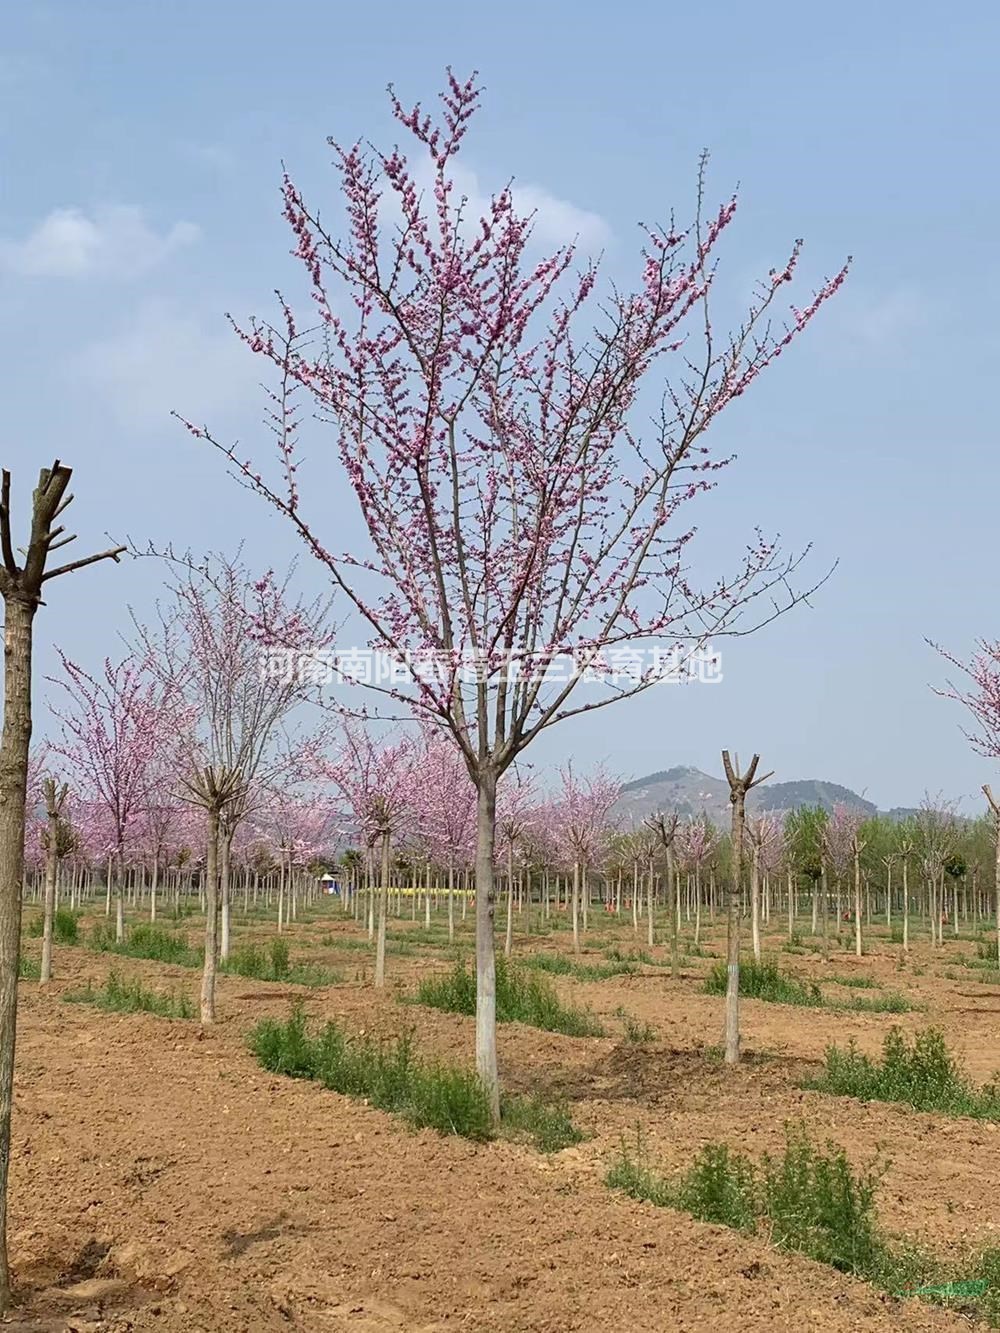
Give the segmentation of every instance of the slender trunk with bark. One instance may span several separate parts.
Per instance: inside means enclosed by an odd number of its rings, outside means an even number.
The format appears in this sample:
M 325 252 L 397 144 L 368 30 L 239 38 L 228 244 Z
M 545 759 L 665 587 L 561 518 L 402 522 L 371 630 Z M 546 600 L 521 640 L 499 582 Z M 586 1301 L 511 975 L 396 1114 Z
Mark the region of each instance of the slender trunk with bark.
M 219 935 L 218 890 L 218 862 L 220 817 L 218 808 L 211 805 L 207 811 L 207 831 L 204 893 L 206 914 L 204 960 L 200 1000 L 200 1016 L 202 1024 L 212 1023 L 215 1019 L 215 996 Z
M 475 875 L 477 1000 L 476 1005 L 476 1066 L 478 1075 L 486 1090 L 494 1123 L 500 1123 L 500 1099 L 496 1041 L 496 971 L 494 937 L 495 894 L 494 857 L 496 822 L 496 776 L 487 769 L 480 772 L 477 785 L 477 837 Z
M 376 988 L 383 988 L 385 984 L 385 960 L 390 864 L 390 829 L 383 829 L 381 836 L 381 869 L 379 891 L 379 903 L 374 984 Z

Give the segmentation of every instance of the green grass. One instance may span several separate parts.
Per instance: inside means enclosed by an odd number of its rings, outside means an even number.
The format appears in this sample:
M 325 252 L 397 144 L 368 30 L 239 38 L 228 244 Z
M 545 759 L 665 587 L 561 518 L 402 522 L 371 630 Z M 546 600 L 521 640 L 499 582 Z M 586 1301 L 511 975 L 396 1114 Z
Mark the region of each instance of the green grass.
M 855 997 L 845 1004 L 832 1006 L 858 1012 L 887 1013 L 902 1013 L 914 1011 L 920 1007 L 899 992 L 887 991 L 882 994 L 871 997 Z
M 261 1064 L 271 1072 L 316 1080 L 328 1088 L 398 1114 L 415 1127 L 431 1127 L 443 1134 L 456 1134 L 479 1142 L 495 1138 L 486 1091 L 474 1072 L 420 1059 L 408 1034 L 387 1043 L 348 1035 L 332 1020 L 316 1035 L 309 1035 L 302 1006 L 296 1006 L 286 1022 L 263 1019 L 250 1035 L 249 1045 Z M 503 1132 L 514 1138 L 527 1138 L 543 1151 L 552 1152 L 580 1141 L 582 1137 L 562 1106 L 549 1106 L 536 1096 L 505 1099 L 502 1108 Z
M 656 1041 L 658 1034 L 656 1028 L 647 1022 L 641 1021 L 634 1015 L 625 1010 L 623 1006 L 619 1006 L 614 1013 L 622 1021 L 624 1038 L 627 1042 L 635 1044 L 648 1044 Z
M 864 974 L 853 974 L 843 975 L 835 974 L 825 978 L 825 982 L 851 988 L 862 989 L 881 989 L 881 983 Z
M 589 1010 L 563 1004 L 550 981 L 509 963 L 501 956 L 496 957 L 496 1013 L 498 1022 L 520 1021 L 539 1028 L 572 1036 L 603 1036 L 603 1029 Z M 476 976 L 460 960 L 448 974 L 424 979 L 417 988 L 416 1002 L 449 1012 L 474 1015 L 476 1006 Z
M 792 974 L 784 972 L 776 962 L 769 960 L 741 959 L 739 978 L 739 994 L 744 997 L 785 1004 L 801 1006 L 821 1007 L 825 1004 L 819 988 L 815 983 L 803 981 Z M 727 987 L 727 965 L 723 961 L 712 966 L 705 982 L 705 991 L 710 994 L 725 995 Z
M 854 996 L 848 1001 L 831 1000 L 823 995 L 818 984 L 784 971 L 775 960 L 741 959 L 739 994 L 744 997 L 797 1006 L 833 1008 L 861 1012 L 879 1012 L 898 1013 L 909 1012 L 917 1007 L 904 995 L 892 991 L 871 997 Z M 720 961 L 712 967 L 706 979 L 705 989 L 708 994 L 725 995 L 727 983 L 727 965 Z M 830 977 L 830 983 L 859 985 L 857 978 Z
M 1000 1249 L 990 1247 L 948 1264 L 912 1243 L 893 1244 L 880 1226 L 877 1210 L 877 1193 L 885 1168 L 877 1163 L 855 1171 L 842 1148 L 828 1141 L 824 1149 L 813 1143 L 802 1126 L 787 1126 L 784 1152 L 776 1157 L 765 1155 L 759 1165 L 722 1143 L 704 1146 L 688 1169 L 671 1179 L 649 1165 L 640 1140 L 634 1150 L 624 1142 L 605 1179 L 608 1186 L 656 1206 L 680 1209 L 703 1221 L 731 1227 L 746 1234 L 762 1233 L 778 1248 L 799 1253 L 900 1296 L 914 1296 L 984 1318 L 992 1327 L 1000 1327 Z
M 129 957 L 145 959 L 195 968 L 203 965 L 203 955 L 201 950 L 191 948 L 185 939 L 173 932 L 156 925 L 145 923 L 136 924 L 127 930 L 124 942 L 120 944 L 115 942 L 115 929 L 109 922 L 98 922 L 93 926 L 88 943 L 91 948 L 101 952 L 107 952 Z
M 526 1139 L 541 1151 L 547 1153 L 556 1152 L 583 1141 L 584 1134 L 573 1124 L 567 1109 L 562 1105 L 553 1105 L 536 1096 L 503 1098 L 501 1106 L 502 1131 L 505 1137 L 516 1139 Z
M 60 907 L 55 909 L 53 916 L 53 938 L 55 942 L 66 944 L 76 944 L 78 940 L 78 914 L 68 908 Z M 27 922 L 26 933 L 29 937 L 40 938 L 44 933 L 44 914 L 38 913 Z
M 834 1046 L 827 1047 L 823 1075 L 805 1085 L 817 1091 L 871 1100 L 906 1104 L 920 1110 L 993 1121 L 1000 1120 L 1000 1089 L 993 1083 L 978 1089 L 970 1082 L 957 1058 L 948 1050 L 942 1032 L 931 1027 L 919 1033 L 909 1042 L 898 1028 L 893 1028 L 885 1037 L 881 1059 L 873 1059 L 859 1052 L 853 1042 L 845 1049 Z
M 645 949 L 633 949 L 626 951 L 617 946 L 612 946 L 604 950 L 604 955 L 610 962 L 632 964 L 633 968 L 639 965 L 663 967 L 670 967 L 669 960 L 657 960 Z
M 102 988 L 94 989 L 90 983 L 84 989 L 64 992 L 62 998 L 69 1002 L 91 1004 L 103 1010 L 127 1013 L 145 1012 L 163 1017 L 183 1019 L 193 1018 L 195 1011 L 191 1002 L 185 994 L 171 995 L 155 992 L 144 987 L 139 980 L 128 981 L 112 971 Z
M 32 980 L 37 980 L 40 978 L 41 966 L 40 961 L 31 957 L 21 954 L 19 960 L 18 975 L 19 979 Z
M 602 964 L 587 964 L 579 963 L 560 954 L 542 953 L 534 953 L 521 956 L 519 960 L 521 966 L 557 975 L 567 975 L 579 980 L 596 981 L 608 979 L 616 976 L 630 974 L 636 970 L 633 962 L 623 959 L 612 961 Z
M 220 963 L 220 971 L 229 974 L 262 981 L 272 982 L 276 981 L 315 987 L 333 984 L 343 979 L 336 970 L 313 964 L 291 964 L 288 942 L 279 937 L 271 941 L 266 951 L 257 944 L 245 944 L 232 951 L 227 959 Z

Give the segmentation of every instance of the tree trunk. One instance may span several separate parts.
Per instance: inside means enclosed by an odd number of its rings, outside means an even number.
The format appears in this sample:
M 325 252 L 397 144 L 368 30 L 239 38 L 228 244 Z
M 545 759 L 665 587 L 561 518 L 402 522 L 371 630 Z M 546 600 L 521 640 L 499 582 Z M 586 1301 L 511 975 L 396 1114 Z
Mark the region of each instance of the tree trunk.
M 909 952 L 909 904 L 908 881 L 908 863 L 905 856 L 902 863 L 903 921 L 902 940 L 902 948 L 904 953 Z M 1000 898 L 998 898 L 998 922 L 1000 922 Z
M 219 938 L 218 887 L 218 866 L 220 817 L 218 809 L 213 806 L 207 810 L 207 830 L 204 896 L 206 913 L 204 961 L 200 1001 L 200 1016 L 202 1024 L 212 1023 L 215 1019 L 215 994 Z
M 855 925 L 855 952 L 857 957 L 863 956 L 862 923 L 861 914 L 862 908 L 860 858 L 860 849 L 855 845 L 853 857 L 854 867 L 854 903 Z
M 219 841 L 219 850 L 221 929 L 219 955 L 221 960 L 228 959 L 230 952 L 230 909 L 231 852 L 233 832 L 227 827 L 223 827 Z M 226 826 L 230 821 L 226 819 Z
M 453 944 L 455 929 L 454 898 L 454 865 L 453 860 L 449 859 L 448 872 L 448 926 L 449 942 Z
M 758 845 L 754 842 L 751 853 L 750 886 L 751 908 L 752 944 L 755 961 L 760 961 L 761 957 L 760 902 L 760 885 L 759 862 L 760 858 Z
M 580 867 L 579 858 L 574 858 L 573 871 L 571 906 L 573 945 L 574 953 L 579 955 L 580 949 L 579 924 L 580 898 Z
M 159 857 L 158 853 L 154 853 L 152 868 L 152 873 L 150 893 L 150 919 L 151 923 L 155 923 L 156 919 L 157 895 L 159 875 Z
M 48 845 L 46 851 L 44 905 L 43 932 L 40 979 L 40 984 L 44 985 L 51 980 L 52 968 L 52 943 L 58 861 L 58 813 L 50 802 L 47 814 Z
M 25 823 L 28 764 L 31 729 L 31 687 L 33 603 L 7 597 L 4 642 L 4 708 L 2 741 L 0 745 L 0 1313 L 9 1308 L 10 1296 L 6 1236 L 6 1208 L 16 1024 Z
M 496 974 L 494 936 L 495 895 L 494 858 L 496 819 L 496 777 L 488 770 L 480 773 L 477 786 L 477 840 L 475 873 L 477 1001 L 476 1006 L 476 1069 L 487 1093 L 494 1122 L 499 1123 L 500 1107 L 496 1041 Z
M 123 886 L 122 881 L 123 872 L 122 867 L 123 853 L 121 845 L 119 844 L 114 860 L 115 890 L 116 934 L 116 944 L 124 943 L 125 935 L 124 908 Z
M 513 908 L 514 886 L 513 863 L 513 841 L 508 838 L 507 857 L 507 908 L 504 953 L 505 958 L 510 958 L 512 953 L 513 939 Z
M 376 988 L 383 988 L 385 984 L 385 958 L 390 866 L 390 829 L 383 829 L 381 836 L 381 867 L 379 891 L 379 903 L 374 984 Z

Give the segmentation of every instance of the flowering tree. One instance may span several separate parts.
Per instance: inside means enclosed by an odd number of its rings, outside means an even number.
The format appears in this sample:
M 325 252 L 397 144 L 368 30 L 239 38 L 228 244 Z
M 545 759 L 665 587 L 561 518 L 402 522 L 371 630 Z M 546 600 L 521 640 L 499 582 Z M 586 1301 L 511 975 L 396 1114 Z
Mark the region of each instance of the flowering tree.
M 679 837 L 680 852 L 687 866 L 693 870 L 695 881 L 695 919 L 694 942 L 697 947 L 700 940 L 702 877 L 704 866 L 716 849 L 720 834 L 705 815 L 697 818 L 690 818 L 682 828 Z
M 533 808 L 535 803 L 535 791 L 531 780 L 515 775 L 515 780 L 506 782 L 500 791 L 498 799 L 497 828 L 500 841 L 506 852 L 507 904 L 504 955 L 510 958 L 513 948 L 514 864 L 515 849 L 518 844 L 523 845 L 531 825 L 538 819 L 538 811 Z
M 578 260 L 571 244 L 542 259 L 532 259 L 532 217 L 519 215 L 510 188 L 500 191 L 475 223 L 456 184 L 456 161 L 481 94 L 474 77 L 462 82 L 450 73 L 438 117 L 392 99 L 393 114 L 415 143 L 415 165 L 399 150 L 334 145 L 347 229 L 340 237 L 286 176 L 285 210 L 310 289 L 309 315 L 303 324 L 284 298 L 276 326 L 255 321 L 239 331 L 249 348 L 271 362 L 277 377 L 268 416 L 277 437 L 278 472 L 273 476 L 195 423 L 188 428 L 223 451 L 238 476 L 287 518 L 363 625 L 374 647 L 413 670 L 406 685 L 374 685 L 440 724 L 461 752 L 477 792 L 477 1066 L 498 1115 L 493 935 L 496 796 L 501 776 L 544 727 L 648 688 L 659 676 L 654 665 L 641 665 L 585 703 L 575 693 L 581 677 L 592 669 L 603 672 L 609 656 L 670 641 L 697 648 L 712 635 L 748 632 L 797 600 L 788 579 L 798 563 L 758 534 L 731 575 L 699 588 L 690 576 L 691 527 L 684 508 L 711 489 L 726 459 L 711 458 L 703 438 L 712 421 L 785 351 L 846 277 L 842 269 L 775 331 L 774 307 L 798 266 L 799 247 L 759 285 L 738 328 L 720 338 L 708 313 L 720 242 L 736 214 L 735 198 L 708 214 L 701 181 L 690 226 L 646 227 L 636 286 L 598 294 L 596 266 Z M 299 484 L 301 395 L 332 428 L 334 447 L 369 535 L 366 553 L 339 553 L 308 510 Z M 672 356 L 679 369 L 663 390 L 661 415 L 650 431 L 634 418 L 642 382 Z M 429 199 L 416 184 L 426 161 L 434 177 Z M 758 620 L 744 616 L 763 597 Z
M 417 822 L 434 855 L 448 870 L 448 920 L 449 940 L 454 941 L 454 889 L 456 864 L 467 859 L 474 844 L 475 820 L 475 790 L 469 781 L 467 769 L 457 748 L 441 735 L 427 731 L 416 764 L 420 779 L 413 783 L 411 800 Z
M 346 724 L 339 754 L 326 770 L 328 776 L 338 789 L 353 815 L 359 833 L 371 850 L 379 843 L 381 852 L 374 984 L 378 989 L 385 985 L 385 956 L 391 839 L 399 834 L 410 814 L 412 792 L 415 785 L 413 745 L 408 738 L 378 744 L 368 733 Z
M 314 688 L 291 664 L 302 653 L 315 653 L 325 643 L 327 603 L 295 599 L 289 592 L 290 575 L 279 581 L 271 571 L 256 578 L 238 557 L 210 556 L 200 562 L 168 552 L 164 555 L 176 575 L 169 586 L 171 601 L 155 631 L 137 624 L 140 643 L 164 684 L 184 707 L 187 725 L 180 729 L 178 763 L 186 797 L 204 811 L 206 835 L 206 934 L 200 1009 L 202 1023 L 214 1022 L 216 962 L 228 956 L 230 940 L 230 873 L 232 844 L 236 831 L 268 787 L 302 765 L 304 741 L 290 742 L 287 729 L 291 713 Z M 278 653 L 278 670 L 267 669 L 268 654 Z
M 64 709 L 51 709 L 61 723 L 61 738 L 51 745 L 52 752 L 63 757 L 81 787 L 92 795 L 103 811 L 109 836 L 106 852 L 113 877 L 116 908 L 116 940 L 124 940 L 124 909 L 122 893 L 122 863 L 126 841 L 140 820 L 149 767 L 158 751 L 168 744 L 177 724 L 176 700 L 149 674 L 147 663 L 130 656 L 116 663 L 106 658 L 101 676 L 92 676 L 60 653 L 65 678 L 52 680 L 68 696 Z
M 574 951 L 580 952 L 579 923 L 582 885 L 584 906 L 584 925 L 586 929 L 586 908 L 589 897 L 586 887 L 587 869 L 594 864 L 603 850 L 607 835 L 610 812 L 621 791 L 621 783 L 601 770 L 581 779 L 568 764 L 560 773 L 560 789 L 553 812 L 557 829 L 573 874 L 571 907 Z

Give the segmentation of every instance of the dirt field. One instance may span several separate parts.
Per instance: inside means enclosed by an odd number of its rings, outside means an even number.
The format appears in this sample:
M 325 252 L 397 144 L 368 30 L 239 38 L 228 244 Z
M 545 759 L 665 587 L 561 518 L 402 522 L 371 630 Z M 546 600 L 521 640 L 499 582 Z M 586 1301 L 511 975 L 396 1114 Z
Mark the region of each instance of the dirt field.
M 592 983 L 554 977 L 559 992 L 593 1008 L 612 1035 L 578 1040 L 512 1024 L 500 1028 L 501 1075 L 510 1090 L 538 1090 L 567 1098 L 586 1141 L 551 1157 L 505 1142 L 485 1146 L 408 1129 L 394 1117 L 310 1084 L 268 1075 L 246 1049 L 246 1033 L 264 1013 L 286 1016 L 293 992 L 315 1018 L 338 1016 L 353 1030 L 395 1031 L 415 1026 L 422 1051 L 470 1061 L 474 1021 L 398 1003 L 417 977 L 447 964 L 446 949 L 422 942 L 388 960 L 390 989 L 377 999 L 366 976 L 367 952 L 341 946 L 361 933 L 333 907 L 289 931 L 293 959 L 338 967 L 345 981 L 315 990 L 223 977 L 217 1026 L 204 1034 L 196 1022 L 107 1013 L 60 999 L 60 991 L 118 972 L 195 996 L 198 976 L 192 970 L 57 946 L 56 980 L 46 995 L 30 980 L 21 983 L 11 1201 L 12 1257 L 22 1304 L 9 1326 L 37 1330 L 358 1330 L 467 1330 L 554 1333 L 570 1330 L 909 1330 L 969 1327 L 963 1316 L 894 1297 L 759 1241 L 610 1193 L 602 1179 L 622 1136 L 641 1131 L 652 1156 L 669 1168 L 685 1166 L 704 1142 L 721 1140 L 756 1154 L 782 1145 L 786 1120 L 802 1118 L 816 1136 L 843 1144 L 856 1162 L 889 1156 L 879 1212 L 888 1227 L 946 1251 L 991 1241 L 1000 1225 L 1000 1126 L 802 1092 L 798 1085 L 832 1039 L 876 1050 L 889 1027 L 941 1026 L 976 1078 L 986 1081 L 1000 1065 L 1000 989 L 980 984 L 958 957 L 976 953 L 973 942 L 947 940 L 942 957 L 920 942 L 904 966 L 884 933 L 863 961 L 848 953 L 779 955 L 789 968 L 818 981 L 860 972 L 926 1007 L 904 1015 L 847 1013 L 743 1002 L 745 1063 L 734 1072 L 718 1064 L 723 1002 L 700 991 L 711 956 L 686 957 L 679 982 L 662 965 Z M 630 928 L 594 915 L 584 961 L 599 961 L 608 945 L 641 946 Z M 657 1041 L 639 1046 L 623 1036 L 621 1009 L 656 1027 Z M 517 939 L 516 951 L 572 949 L 565 931 Z M 721 954 L 722 932 L 707 930 L 705 949 Z M 270 938 L 259 923 L 239 936 Z M 395 939 L 411 927 L 392 922 Z M 197 943 L 197 921 L 184 927 Z

